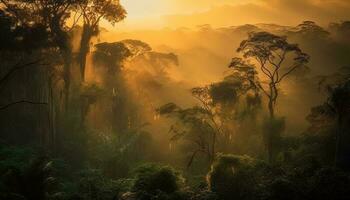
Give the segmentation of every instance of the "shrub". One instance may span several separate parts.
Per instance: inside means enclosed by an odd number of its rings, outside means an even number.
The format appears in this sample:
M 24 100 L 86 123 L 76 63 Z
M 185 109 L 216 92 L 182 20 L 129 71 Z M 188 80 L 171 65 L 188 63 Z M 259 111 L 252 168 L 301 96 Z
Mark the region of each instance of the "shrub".
M 97 200 L 114 199 L 120 194 L 129 190 L 132 184 L 132 180 L 128 179 L 120 179 L 116 181 L 108 178 L 109 177 L 104 176 L 101 170 L 90 169 L 80 172 L 79 179 L 77 183 L 78 189 L 77 187 L 77 192 L 73 195 L 73 199 L 93 199 Z
M 184 180 L 180 174 L 176 171 L 170 167 L 165 166 L 161 166 L 153 164 L 147 164 L 140 167 L 135 170 L 135 182 L 132 191 L 136 193 L 139 199 L 184 199 L 185 194 L 181 192 Z
M 219 199 L 226 200 L 238 199 L 241 200 L 257 199 L 258 190 L 259 188 L 257 176 L 256 168 L 257 162 L 251 158 L 246 156 L 220 155 L 217 160 L 213 165 L 211 170 L 208 175 L 208 179 L 209 185 L 210 190 L 218 195 Z

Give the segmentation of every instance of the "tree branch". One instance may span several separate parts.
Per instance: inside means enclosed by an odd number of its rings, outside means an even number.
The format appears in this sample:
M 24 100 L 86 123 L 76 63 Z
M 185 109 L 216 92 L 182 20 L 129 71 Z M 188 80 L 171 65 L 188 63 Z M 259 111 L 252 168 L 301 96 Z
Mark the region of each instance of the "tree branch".
M 20 100 L 22 101 L 13 102 L 6 105 L 0 107 L 0 110 L 4 110 L 11 107 L 16 105 L 19 104 L 24 104 L 39 105 L 48 105 L 48 103 L 42 102 L 36 102 L 24 100 Z
M 192 165 L 194 159 L 197 154 L 198 153 L 202 151 L 202 150 L 199 149 L 199 150 L 194 151 L 187 165 L 187 169 L 188 168 Z
M 17 64 L 8 72 L 0 79 L 0 92 L 1 90 L 4 86 L 4 84 L 10 79 L 13 74 L 20 70 L 34 65 L 40 63 L 40 60 L 37 60 L 35 61 L 23 64 Z
M 265 67 L 266 61 L 264 63 L 260 58 L 256 57 L 256 59 L 260 64 L 261 70 L 265 75 L 271 79 L 272 77 L 272 73 L 269 71 L 270 70 Z
M 292 67 L 289 71 L 282 75 L 280 79 L 276 81 L 278 82 L 275 83 L 280 83 L 283 79 L 294 71 L 299 67 L 300 67 L 300 65 L 296 65 Z
M 259 88 L 263 91 L 266 96 L 270 98 L 272 96 L 270 95 L 269 95 L 267 91 L 260 85 L 262 84 L 257 84 Z

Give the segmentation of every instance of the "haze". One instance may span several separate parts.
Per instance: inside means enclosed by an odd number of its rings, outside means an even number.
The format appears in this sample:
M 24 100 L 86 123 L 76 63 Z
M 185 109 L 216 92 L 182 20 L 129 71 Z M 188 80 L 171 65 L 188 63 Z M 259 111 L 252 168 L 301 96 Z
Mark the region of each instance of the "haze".
M 173 28 L 184 27 L 193 27 L 200 24 L 210 24 L 215 27 L 238 25 L 253 23 L 274 23 L 288 25 L 295 25 L 306 19 L 316 21 L 322 24 L 326 24 L 332 21 L 346 20 L 349 16 L 350 2 L 346 0 L 295 0 L 291 1 L 287 0 L 244 0 L 240 1 L 236 0 L 122 0 L 121 2 L 128 11 L 128 18 L 116 27 L 123 30 L 128 29 L 162 28 L 169 27 Z
M 350 200 L 350 0 L 0 0 L 0 200 L 311 200 Z

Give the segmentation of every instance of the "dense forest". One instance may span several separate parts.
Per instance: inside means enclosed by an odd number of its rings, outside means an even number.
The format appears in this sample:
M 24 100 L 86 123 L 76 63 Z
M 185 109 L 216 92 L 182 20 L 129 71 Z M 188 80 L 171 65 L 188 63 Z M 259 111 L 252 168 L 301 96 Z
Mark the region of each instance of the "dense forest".
M 113 32 L 103 27 L 107 24 L 113 26 L 127 18 L 127 11 L 118 0 L 0 0 L 0 200 L 310 200 L 315 199 L 350 200 L 350 21 L 331 22 L 327 27 L 312 21 L 304 21 L 295 27 L 265 23 L 216 28 L 208 24 L 200 25 L 196 28 L 184 28 L 126 32 Z

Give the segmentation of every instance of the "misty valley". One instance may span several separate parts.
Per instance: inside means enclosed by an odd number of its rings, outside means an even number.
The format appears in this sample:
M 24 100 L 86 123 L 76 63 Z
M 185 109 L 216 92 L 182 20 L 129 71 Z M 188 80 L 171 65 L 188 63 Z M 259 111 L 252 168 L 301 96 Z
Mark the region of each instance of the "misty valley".
M 127 23 L 128 7 L 118 0 L 0 0 L 0 200 L 314 200 L 350 200 L 350 21 L 329 19 L 327 23 L 305 19 L 296 24 L 271 22 L 238 24 L 219 27 L 199 22 L 194 27 L 185 26 L 118 30 L 118 24 Z M 339 0 L 333 2 L 335 7 L 341 1 L 345 7 L 348 2 Z M 271 5 L 289 3 L 277 0 Z

